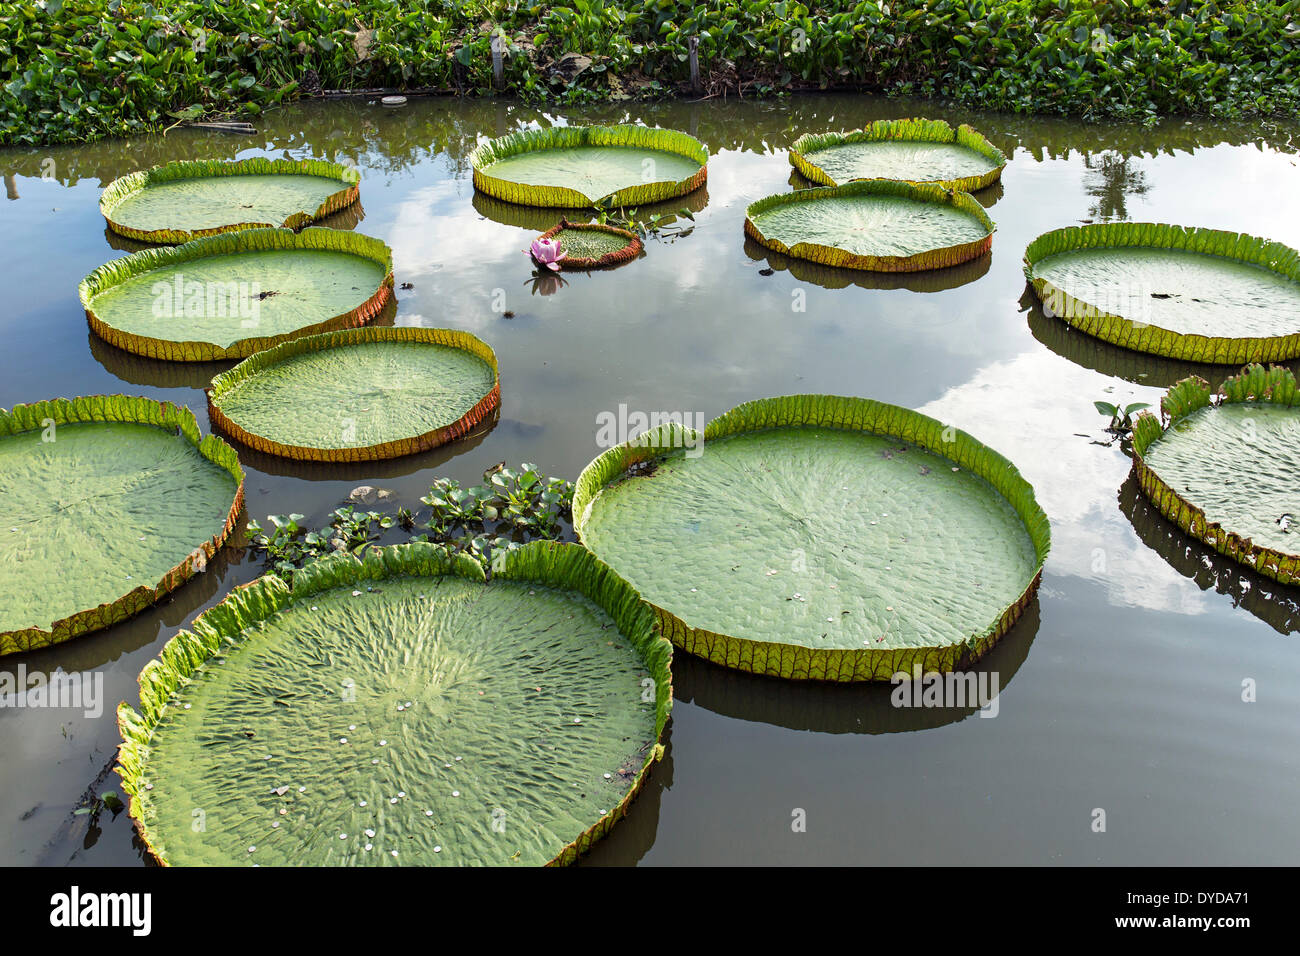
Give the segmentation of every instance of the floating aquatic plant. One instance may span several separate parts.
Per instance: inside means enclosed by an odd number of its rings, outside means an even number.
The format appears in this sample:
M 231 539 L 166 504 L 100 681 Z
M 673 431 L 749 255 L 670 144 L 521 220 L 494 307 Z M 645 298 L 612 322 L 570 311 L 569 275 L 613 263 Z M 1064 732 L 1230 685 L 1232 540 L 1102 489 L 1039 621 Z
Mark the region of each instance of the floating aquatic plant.
M 609 450 L 589 464 L 577 481 L 572 508 L 578 539 L 619 572 L 657 609 L 662 628 L 676 646 L 725 666 L 781 677 L 839 681 L 890 679 L 897 672 L 952 670 L 981 656 L 1015 622 L 1035 593 L 1050 540 L 1049 525 L 1028 484 L 1011 463 L 964 432 L 913 411 L 865 399 L 805 394 L 749 402 L 714 420 L 701 432 L 670 423 Z
M 214 379 L 208 393 L 209 413 L 214 426 L 256 450 L 301 461 L 366 461 L 397 457 L 433 448 L 464 436 L 497 409 L 501 396 L 495 353 L 479 339 L 468 332 L 420 327 L 367 327 L 295 339 L 255 355 Z
M 531 256 L 538 265 L 554 271 L 562 269 L 589 269 L 613 266 L 629 261 L 639 255 L 643 247 L 639 238 L 633 232 L 607 224 L 571 222 L 563 218 L 560 223 L 532 242 Z
M 475 189 L 497 198 L 524 205 L 572 208 L 645 204 L 682 196 L 704 185 L 707 175 L 708 151 L 699 141 L 683 132 L 633 125 L 573 126 L 523 130 L 481 144 L 470 155 Z
M 852 132 L 805 134 L 796 140 L 789 152 L 790 163 L 806 178 L 819 185 L 836 186 L 853 180 L 880 179 L 934 183 L 941 187 L 970 192 L 987 187 L 999 179 L 1007 161 L 1006 156 L 980 133 L 964 124 L 956 128 L 941 120 L 917 119 L 880 120 Z
M 5 475 L 5 500 L 11 516 L 0 533 L 0 655 L 36 649 L 114 624 L 143 610 L 201 571 L 233 531 L 243 502 L 243 474 L 234 450 L 216 436 L 201 436 L 194 415 L 183 407 L 120 394 L 45 401 L 0 411 L 0 472 Z
M 174 247 L 148 249 L 104 264 L 80 282 L 79 295 L 91 329 L 111 345 L 146 357 L 188 362 L 240 359 L 298 337 L 364 325 L 383 311 L 392 299 L 392 252 L 383 242 L 357 233 L 323 228 L 309 228 L 297 233 L 287 229 L 253 229 L 206 237 Z
M 1300 358 L 1300 252 L 1280 243 L 1238 233 L 1163 224 L 1120 222 L 1067 227 L 1046 233 L 1030 243 L 1025 254 L 1025 273 L 1047 312 L 1090 335 L 1130 349 L 1188 361 L 1235 365 Z
M 1300 493 L 1294 477 L 1300 470 L 1300 395 L 1294 375 L 1288 368 L 1252 365 L 1224 382 L 1215 396 L 1204 379 L 1193 376 L 1172 387 L 1161 401 L 1161 419 L 1145 411 L 1135 420 L 1133 434 L 1134 471 L 1142 492 L 1166 518 L 1216 551 L 1286 585 L 1300 583 Z
M 237 589 L 173 638 L 140 674 L 140 709 L 121 704 L 119 768 L 142 839 L 157 862 L 186 865 L 530 865 L 570 863 L 622 818 L 655 762 L 671 705 L 670 645 L 655 633 L 653 615 L 634 590 L 582 547 L 540 541 L 509 555 L 487 584 L 480 564 L 430 544 L 413 544 L 323 559 L 296 573 L 292 585 L 270 575 Z M 202 808 L 203 826 L 194 826 L 195 808 Z
M 100 208 L 112 232 L 145 242 L 175 244 L 211 234 L 260 227 L 282 227 L 299 229 L 357 201 L 360 177 L 355 168 L 317 160 L 270 159 L 259 157 L 235 161 L 178 161 L 129 174 L 112 181 L 101 194 Z
M 489 571 L 504 555 L 533 540 L 554 540 L 566 535 L 571 516 L 572 482 L 543 474 L 534 464 L 525 463 L 512 470 L 501 463 L 485 471 L 482 483 L 466 488 L 454 479 L 436 478 L 420 501 L 429 508 L 413 512 L 400 506 L 395 512 L 363 511 L 349 505 L 331 511 L 327 525 L 312 531 L 302 525 L 303 514 L 269 515 L 267 527 L 250 520 L 248 530 L 252 547 L 263 555 L 267 568 L 287 580 L 303 565 L 341 551 L 360 557 L 377 546 L 414 541 L 433 542 L 477 560 Z
M 837 187 L 820 187 L 765 197 L 748 206 L 744 232 L 758 243 L 777 252 L 824 265 L 887 272 L 909 272 L 958 265 L 989 252 L 994 225 L 983 208 L 971 195 L 932 185 L 868 179 Z

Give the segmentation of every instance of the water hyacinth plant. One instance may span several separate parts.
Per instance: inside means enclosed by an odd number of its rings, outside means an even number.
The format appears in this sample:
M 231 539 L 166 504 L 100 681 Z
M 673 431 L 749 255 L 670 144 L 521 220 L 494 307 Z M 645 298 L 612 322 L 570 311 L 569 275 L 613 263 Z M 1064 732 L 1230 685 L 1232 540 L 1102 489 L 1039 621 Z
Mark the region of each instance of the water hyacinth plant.
M 318 89 L 394 87 L 484 93 L 493 89 L 492 44 L 501 46 L 505 87 L 527 101 L 571 103 L 688 93 L 688 45 L 696 40 L 704 93 L 775 94 L 786 90 L 844 88 L 922 96 L 942 94 L 969 108 L 1140 119 L 1177 112 L 1219 116 L 1285 114 L 1300 106 L 1300 48 L 1294 42 L 1294 4 L 1215 0 L 1103 3 L 1087 0 L 835 0 L 809 5 L 776 0 L 705 4 L 560 2 L 538 6 L 507 4 L 394 4 L 385 0 L 357 0 L 344 6 L 317 0 L 282 0 L 276 4 L 183 0 L 154 5 L 140 0 L 2 0 L 0 9 L 0 145 L 64 142 L 143 133 L 206 114 L 255 114 Z M 568 51 L 582 51 L 590 64 L 576 72 L 556 69 Z
M 360 510 L 349 504 L 333 510 L 325 525 L 313 531 L 303 524 L 304 514 L 269 515 L 266 528 L 254 519 L 247 524 L 251 548 L 262 558 L 268 570 L 288 581 L 303 566 L 333 553 L 347 553 L 362 559 L 373 548 L 419 540 L 441 545 L 451 552 L 468 554 L 490 571 L 504 555 L 533 540 L 570 540 L 572 482 L 544 475 L 535 464 L 525 463 L 513 470 L 501 463 L 485 471 L 482 483 L 466 488 L 454 479 L 436 478 L 421 500 L 429 512 L 398 507 L 393 512 Z

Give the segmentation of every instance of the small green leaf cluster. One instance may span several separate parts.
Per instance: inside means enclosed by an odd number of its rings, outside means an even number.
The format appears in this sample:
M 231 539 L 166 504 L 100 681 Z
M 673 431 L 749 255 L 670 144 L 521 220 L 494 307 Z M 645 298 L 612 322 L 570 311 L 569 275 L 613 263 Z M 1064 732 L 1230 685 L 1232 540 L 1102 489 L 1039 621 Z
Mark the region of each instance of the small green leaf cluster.
M 313 531 L 302 525 L 303 514 L 269 515 L 267 528 L 255 520 L 248 521 L 249 544 L 262 557 L 268 569 L 287 580 L 306 563 L 339 551 L 362 557 L 369 548 L 415 540 L 442 544 L 452 551 L 467 554 L 490 569 L 494 560 L 534 539 L 564 539 L 571 524 L 572 482 L 544 475 L 534 464 L 525 463 L 512 470 L 502 463 L 484 473 L 483 483 L 466 488 L 453 479 L 437 478 L 420 501 L 429 508 L 414 512 L 401 506 L 393 512 L 359 510 L 349 505 L 331 511 L 327 525 Z

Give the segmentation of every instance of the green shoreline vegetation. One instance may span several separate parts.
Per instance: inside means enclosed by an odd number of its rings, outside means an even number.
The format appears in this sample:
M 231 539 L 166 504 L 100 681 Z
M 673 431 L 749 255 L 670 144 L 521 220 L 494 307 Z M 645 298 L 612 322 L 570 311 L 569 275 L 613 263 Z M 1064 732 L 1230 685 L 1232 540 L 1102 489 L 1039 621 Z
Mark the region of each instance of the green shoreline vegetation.
M 492 94 L 494 37 L 503 53 L 502 93 L 536 103 L 564 104 L 672 96 L 766 96 L 796 91 L 836 89 L 948 99 L 965 107 L 1024 113 L 1146 120 L 1173 114 L 1225 117 L 1293 115 L 1300 107 L 1300 0 L 1261 4 L 1231 0 L 833 0 L 816 4 L 751 0 L 712 0 L 692 5 L 668 0 L 571 0 L 555 3 L 459 0 L 282 0 L 273 4 L 251 0 L 0 0 L 0 146 L 52 144 L 155 132 L 180 122 L 218 115 L 248 117 L 290 100 L 326 91 L 391 90 Z M 691 38 L 698 40 L 699 86 L 690 84 L 689 50 Z

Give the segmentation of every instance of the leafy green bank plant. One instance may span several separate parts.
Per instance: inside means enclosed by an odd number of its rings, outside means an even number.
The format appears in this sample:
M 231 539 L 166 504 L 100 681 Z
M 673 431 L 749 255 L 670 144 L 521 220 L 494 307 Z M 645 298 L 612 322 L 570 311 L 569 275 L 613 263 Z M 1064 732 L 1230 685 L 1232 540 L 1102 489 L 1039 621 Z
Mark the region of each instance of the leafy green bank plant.
M 789 90 L 843 88 L 949 98 L 968 108 L 1146 120 L 1164 114 L 1293 115 L 1300 105 L 1300 10 L 1294 0 L 1262 4 L 1245 0 L 1123 0 L 825 0 L 814 5 L 780 0 L 694 3 L 572 0 L 539 6 L 431 1 L 356 0 L 344 6 L 320 0 L 281 0 L 273 5 L 240 0 L 2 0 L 0 18 L 0 146 L 81 141 L 107 136 L 134 136 L 205 115 L 257 114 L 318 90 L 391 88 L 493 94 L 493 38 L 503 51 L 505 92 L 545 105 L 689 94 L 689 44 L 696 40 L 704 95 L 771 95 Z

